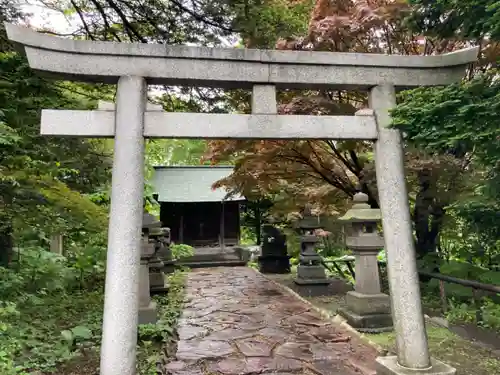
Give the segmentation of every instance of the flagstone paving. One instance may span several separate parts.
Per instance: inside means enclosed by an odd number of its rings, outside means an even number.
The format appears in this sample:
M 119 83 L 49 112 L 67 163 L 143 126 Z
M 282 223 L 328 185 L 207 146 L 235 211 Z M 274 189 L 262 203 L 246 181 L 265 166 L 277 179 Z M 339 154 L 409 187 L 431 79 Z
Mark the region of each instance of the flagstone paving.
M 187 300 L 178 327 L 179 340 L 175 358 L 167 366 L 167 373 L 171 375 L 213 375 L 217 374 L 232 375 L 275 374 L 283 375 L 302 374 L 335 375 L 374 375 L 376 350 L 340 327 L 323 318 L 309 306 L 292 295 L 282 291 L 265 277 L 246 267 L 216 268 L 194 270 L 189 274 L 187 282 Z

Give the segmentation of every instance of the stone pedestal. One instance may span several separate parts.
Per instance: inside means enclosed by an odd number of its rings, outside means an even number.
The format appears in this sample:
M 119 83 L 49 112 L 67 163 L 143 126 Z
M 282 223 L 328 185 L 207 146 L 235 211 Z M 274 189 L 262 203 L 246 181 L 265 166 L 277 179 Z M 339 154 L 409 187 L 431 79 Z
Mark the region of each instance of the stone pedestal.
M 458 372 L 456 369 L 440 361 L 431 358 L 431 367 L 424 369 L 412 369 L 400 366 L 397 361 L 397 356 L 389 356 L 387 357 L 378 357 L 376 360 L 376 374 L 379 375 L 454 375 Z
M 361 332 L 373 332 L 371 333 L 390 331 L 393 329 L 392 324 L 392 320 L 390 308 L 390 300 L 388 295 L 384 294 L 364 294 L 354 291 L 350 291 L 346 295 L 347 308 L 339 308 L 338 313 L 347 320 L 348 324 L 355 328 Z
M 150 258 L 154 252 L 154 244 L 148 243 L 147 239 L 143 239 L 141 258 L 139 277 L 139 301 L 138 320 L 138 324 L 145 324 L 156 323 L 157 319 L 157 310 L 156 303 L 151 300 L 150 291 L 149 262 Z
M 356 280 L 355 281 L 355 291 L 347 292 L 346 299 L 347 308 L 340 309 L 339 312 L 348 322 L 353 327 L 362 332 L 378 332 L 391 331 L 393 327 L 391 312 L 390 299 L 388 295 L 381 293 L 380 281 L 378 267 L 377 257 L 378 251 L 365 251 L 361 252 L 359 249 L 355 253 L 356 260 L 355 269 Z M 353 241 L 347 241 L 348 245 L 353 245 Z M 377 246 L 374 240 L 371 245 Z
M 291 272 L 290 259 L 291 257 L 287 255 L 284 256 L 280 255 L 265 255 L 257 257 L 258 264 L 260 272 L 266 274 L 287 274 Z
M 165 274 L 163 271 L 164 263 L 156 256 L 149 261 L 149 273 L 150 291 L 157 293 L 163 293 L 168 292 L 168 286 L 165 278 Z
M 163 261 L 163 267 L 162 271 L 166 274 L 170 274 L 174 272 L 176 268 L 176 260 L 171 260 L 169 261 Z
M 321 265 L 306 265 L 300 264 L 297 268 L 297 278 L 295 279 L 295 283 L 301 285 L 311 285 L 316 284 L 327 285 L 331 283 L 326 276 L 324 267 Z

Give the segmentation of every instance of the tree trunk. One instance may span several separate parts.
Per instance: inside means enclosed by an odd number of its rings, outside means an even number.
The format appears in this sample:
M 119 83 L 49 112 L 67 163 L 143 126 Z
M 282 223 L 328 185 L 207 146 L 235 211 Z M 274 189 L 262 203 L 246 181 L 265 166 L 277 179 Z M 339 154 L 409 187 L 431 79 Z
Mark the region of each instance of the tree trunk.
M 4 217 L 3 222 L 0 226 L 0 267 L 8 267 L 10 263 L 12 257 L 13 251 L 13 229 L 9 218 Z
M 419 174 L 419 190 L 416 197 L 413 219 L 415 224 L 416 240 L 416 246 L 417 258 L 421 259 L 428 254 L 437 252 L 439 234 L 441 229 L 445 211 L 443 207 L 436 201 L 435 192 L 436 191 L 435 182 L 429 170 L 423 169 Z
M 261 240 L 262 235 L 261 232 L 262 222 L 261 218 L 262 214 L 260 209 L 261 208 L 257 206 L 255 210 L 255 226 L 256 240 L 256 244 L 260 246 L 262 238 Z
M 367 203 L 371 206 L 369 207 L 374 208 L 376 209 L 380 208 L 379 203 L 375 196 L 373 195 L 368 186 L 369 185 L 365 183 L 361 183 L 361 192 L 368 195 L 368 201 Z

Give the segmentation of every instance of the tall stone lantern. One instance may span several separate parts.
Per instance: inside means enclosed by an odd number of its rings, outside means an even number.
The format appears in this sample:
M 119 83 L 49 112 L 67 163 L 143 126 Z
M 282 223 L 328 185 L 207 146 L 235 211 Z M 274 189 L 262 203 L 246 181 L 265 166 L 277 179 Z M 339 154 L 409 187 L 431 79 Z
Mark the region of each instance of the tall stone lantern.
M 322 264 L 322 258 L 316 251 L 316 247 L 319 241 L 314 231 L 321 228 L 321 224 L 319 218 L 312 215 L 311 212 L 311 208 L 308 204 L 303 211 L 303 218 L 298 221 L 296 225 L 301 233 L 300 241 L 301 245 L 301 250 L 299 260 L 299 265 L 297 269 L 297 276 L 294 282 L 299 285 L 305 285 L 309 286 L 318 285 L 326 286 L 330 284 L 330 280 L 326 276 L 325 270 Z
M 377 255 L 384 246 L 384 239 L 378 232 L 377 227 L 381 219 L 381 209 L 372 209 L 368 203 L 368 195 L 358 192 L 353 199 L 354 205 L 339 220 L 345 223 L 346 245 L 355 255 L 355 290 L 347 292 L 346 299 L 347 307 L 339 309 L 339 314 L 345 318 L 351 326 L 362 332 L 379 332 L 392 330 L 392 321 L 389 296 L 381 292 Z

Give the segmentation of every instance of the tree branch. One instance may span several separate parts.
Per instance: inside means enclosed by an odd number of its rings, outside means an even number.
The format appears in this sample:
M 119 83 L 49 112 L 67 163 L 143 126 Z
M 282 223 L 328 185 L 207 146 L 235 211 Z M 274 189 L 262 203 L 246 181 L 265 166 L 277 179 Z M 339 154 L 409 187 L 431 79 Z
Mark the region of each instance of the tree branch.
M 85 19 L 81 9 L 76 3 L 74 0 L 70 0 L 71 3 L 77 12 L 81 21 L 88 36 L 91 40 L 95 40 Z

